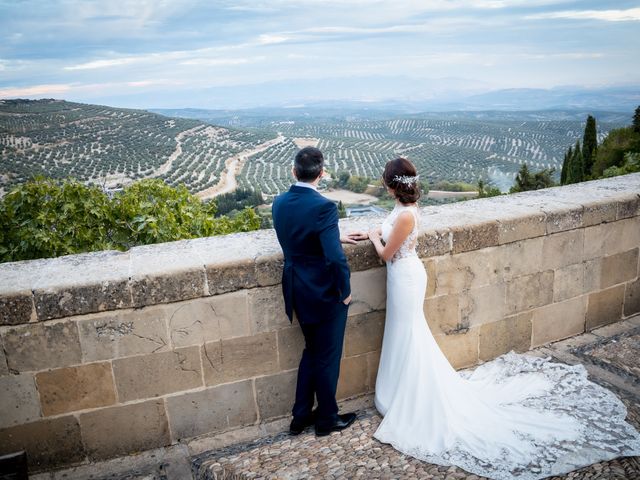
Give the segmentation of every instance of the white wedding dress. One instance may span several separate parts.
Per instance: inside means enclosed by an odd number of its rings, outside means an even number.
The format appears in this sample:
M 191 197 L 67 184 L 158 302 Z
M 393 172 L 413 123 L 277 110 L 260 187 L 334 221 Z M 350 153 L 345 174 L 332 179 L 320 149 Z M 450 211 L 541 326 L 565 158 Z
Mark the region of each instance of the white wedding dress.
M 455 465 L 469 472 L 495 479 L 536 479 L 562 474 L 593 463 L 618 457 L 640 455 L 640 434 L 626 422 L 626 408 L 613 393 L 589 381 L 584 367 L 552 363 L 544 359 L 511 353 L 479 366 L 472 372 L 456 372 L 441 351 L 427 325 L 423 311 L 426 283 L 426 272 L 415 250 L 418 233 L 418 216 L 416 207 L 397 206 L 382 225 L 382 238 L 386 241 L 399 213 L 407 209 L 415 215 L 416 226 L 387 266 L 387 308 L 382 349 L 375 390 L 375 404 L 383 419 L 374 435 L 379 440 L 410 456 L 440 465 Z

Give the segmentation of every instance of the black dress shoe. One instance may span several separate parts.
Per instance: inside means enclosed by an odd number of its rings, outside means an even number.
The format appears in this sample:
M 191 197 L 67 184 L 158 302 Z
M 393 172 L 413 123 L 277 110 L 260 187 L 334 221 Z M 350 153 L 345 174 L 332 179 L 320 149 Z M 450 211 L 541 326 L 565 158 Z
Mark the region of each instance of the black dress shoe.
M 338 419 L 334 423 L 324 426 L 316 425 L 315 430 L 317 436 L 325 436 L 330 434 L 331 432 L 344 430 L 352 424 L 353 424 L 356 418 L 356 413 L 348 413 L 344 414 L 338 415 Z
M 308 426 L 314 425 L 315 422 L 313 414 L 311 417 L 303 419 L 298 419 L 294 417 L 290 425 L 289 432 L 293 435 L 298 435 L 304 431 Z

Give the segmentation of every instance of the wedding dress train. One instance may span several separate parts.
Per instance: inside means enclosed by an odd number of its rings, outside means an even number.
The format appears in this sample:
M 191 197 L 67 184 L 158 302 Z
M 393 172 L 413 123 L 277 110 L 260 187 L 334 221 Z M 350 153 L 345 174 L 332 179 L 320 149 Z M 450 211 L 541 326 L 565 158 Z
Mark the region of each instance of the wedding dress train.
M 416 207 L 397 206 L 382 225 L 382 235 L 385 242 L 399 213 L 407 209 L 415 215 L 416 226 L 392 260 L 387 263 L 387 307 L 382 350 L 375 391 L 375 406 L 384 417 L 373 437 L 413 457 L 440 465 L 455 465 L 475 474 L 495 479 L 536 479 L 562 474 L 593 463 L 622 456 L 640 455 L 640 434 L 626 422 L 626 408 L 613 393 L 589 381 L 584 367 L 553 363 L 540 358 L 510 353 L 477 367 L 473 372 L 456 372 L 439 348 L 425 320 L 423 306 L 426 284 L 426 272 L 414 249 L 419 227 Z

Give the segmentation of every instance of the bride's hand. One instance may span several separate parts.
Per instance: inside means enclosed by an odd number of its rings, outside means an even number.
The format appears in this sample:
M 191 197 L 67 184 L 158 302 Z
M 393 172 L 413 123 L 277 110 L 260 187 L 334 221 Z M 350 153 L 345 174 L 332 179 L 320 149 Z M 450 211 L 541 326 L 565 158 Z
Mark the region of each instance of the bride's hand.
M 367 233 L 363 232 L 351 232 L 345 236 L 341 236 L 340 239 L 341 243 L 345 243 L 354 244 L 361 240 L 366 240 L 368 237 Z
M 380 239 L 380 233 L 378 229 L 373 229 L 368 232 L 368 238 L 373 242 Z

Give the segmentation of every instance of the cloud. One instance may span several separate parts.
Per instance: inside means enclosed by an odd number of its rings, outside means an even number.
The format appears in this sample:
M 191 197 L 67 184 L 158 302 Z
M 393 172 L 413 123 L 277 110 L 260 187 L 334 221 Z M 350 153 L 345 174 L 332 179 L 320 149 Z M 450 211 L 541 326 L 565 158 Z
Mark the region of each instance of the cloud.
M 73 86 L 69 84 L 46 84 L 42 85 L 38 85 L 25 87 L 16 87 L 0 88 L 0 98 L 10 98 L 38 96 L 46 96 L 63 94 L 70 91 Z
M 138 62 L 144 59 L 143 57 L 124 57 L 120 58 L 99 60 L 92 61 L 76 65 L 64 67 L 65 70 L 88 70 L 111 67 L 126 65 Z
M 624 10 L 593 10 L 549 12 L 526 16 L 525 19 L 562 19 L 585 20 L 597 20 L 611 22 L 636 21 L 640 21 L 640 8 L 633 8 Z
M 259 57 L 247 58 L 195 58 L 181 62 L 181 65 L 210 66 L 228 66 L 239 65 L 258 62 L 267 59 L 263 56 Z

